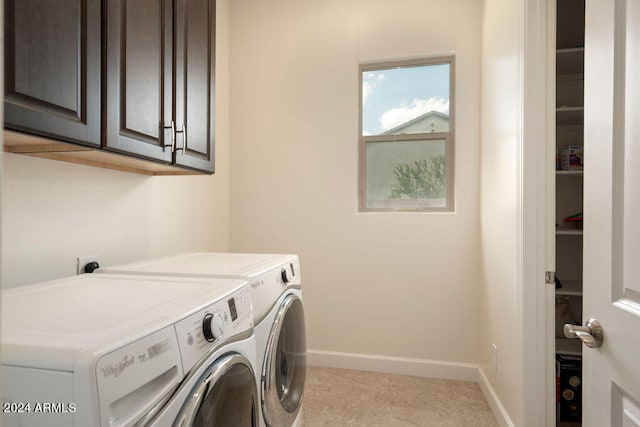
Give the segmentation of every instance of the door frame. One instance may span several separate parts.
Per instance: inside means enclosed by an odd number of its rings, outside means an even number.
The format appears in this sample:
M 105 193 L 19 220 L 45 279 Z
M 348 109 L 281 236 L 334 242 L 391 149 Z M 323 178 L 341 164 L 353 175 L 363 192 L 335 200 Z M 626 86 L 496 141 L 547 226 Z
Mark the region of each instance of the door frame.
M 522 0 L 521 9 L 522 36 L 520 49 L 521 83 L 519 90 L 522 98 L 520 115 L 522 138 L 518 143 L 518 153 L 519 171 L 517 219 L 518 276 L 520 280 L 521 324 L 521 402 L 522 418 L 525 426 L 555 426 L 555 375 L 554 304 L 555 284 L 546 284 L 545 271 L 555 271 L 555 76 L 555 10 L 556 0 Z

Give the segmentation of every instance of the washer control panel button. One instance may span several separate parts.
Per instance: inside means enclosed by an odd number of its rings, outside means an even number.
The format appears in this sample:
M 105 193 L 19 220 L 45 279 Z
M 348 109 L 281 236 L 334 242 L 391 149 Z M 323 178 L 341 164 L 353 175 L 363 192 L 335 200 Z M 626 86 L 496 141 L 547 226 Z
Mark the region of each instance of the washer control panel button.
M 232 336 L 250 331 L 253 326 L 253 316 L 251 300 L 251 286 L 247 283 L 237 290 L 225 296 L 221 296 L 215 301 L 183 319 L 175 324 L 175 331 L 177 335 L 182 359 L 183 369 L 185 373 L 213 347 L 223 340 Z
M 222 318 L 219 314 L 215 314 L 207 313 L 203 320 L 203 332 L 204 336 L 207 341 L 212 342 L 218 339 L 223 335 L 224 331 L 224 322 Z

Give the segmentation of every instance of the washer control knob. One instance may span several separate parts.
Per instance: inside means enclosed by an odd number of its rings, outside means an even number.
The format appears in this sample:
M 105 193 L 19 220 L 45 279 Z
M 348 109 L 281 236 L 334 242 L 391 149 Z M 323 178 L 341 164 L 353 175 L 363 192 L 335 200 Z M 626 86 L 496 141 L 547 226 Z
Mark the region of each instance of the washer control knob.
M 291 280 L 291 273 L 285 268 L 284 267 L 281 271 L 281 274 L 282 282 L 285 283 L 285 284 L 290 282 Z
M 203 332 L 204 336 L 207 341 L 212 342 L 219 338 L 223 335 L 224 331 L 224 322 L 222 318 L 219 314 L 214 314 L 209 313 L 205 315 L 203 322 Z

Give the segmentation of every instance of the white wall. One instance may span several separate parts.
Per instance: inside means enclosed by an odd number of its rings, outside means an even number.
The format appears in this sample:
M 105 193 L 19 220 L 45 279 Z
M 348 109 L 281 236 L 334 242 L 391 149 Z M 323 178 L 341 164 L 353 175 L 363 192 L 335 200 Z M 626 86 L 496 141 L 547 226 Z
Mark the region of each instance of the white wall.
M 482 293 L 479 302 L 480 313 L 479 318 L 478 363 L 514 425 L 522 425 L 521 412 L 521 333 L 522 329 L 518 249 L 519 237 L 519 201 L 521 126 L 520 36 L 522 32 L 520 2 L 505 0 L 485 0 L 482 43 L 481 172 Z M 491 343 L 497 346 L 498 369 L 494 371 L 491 353 Z
M 479 87 L 482 2 L 467 0 L 338 1 L 246 0 L 231 3 L 231 249 L 236 251 L 293 252 L 301 255 L 309 350 L 315 350 L 476 363 L 478 303 L 480 292 L 479 247 Z M 445 54 L 456 53 L 456 70 L 455 213 L 358 214 L 357 208 L 358 132 L 358 63 Z
M 520 301 L 517 287 L 518 263 L 517 256 L 518 100 L 520 2 L 499 0 L 410 0 L 390 1 L 354 0 L 296 1 L 218 0 L 217 105 L 217 173 L 212 177 L 147 177 L 7 154 L 2 164 L 2 286 L 12 286 L 75 273 L 75 256 L 99 252 L 107 264 L 193 249 L 283 252 L 299 252 L 302 261 L 310 349 L 478 363 L 506 413 L 516 425 L 520 425 Z M 357 214 L 358 62 L 456 53 L 456 212 L 433 214 Z M 491 369 L 491 343 L 498 345 L 498 371 Z
M 189 250 L 228 250 L 229 240 L 229 90 L 228 49 L 229 17 L 228 0 L 218 0 L 216 90 L 216 174 L 212 176 L 182 177 L 151 177 L 5 153 L 2 171 L 2 287 L 10 287 L 75 274 L 77 256 L 101 254 L 103 266 Z

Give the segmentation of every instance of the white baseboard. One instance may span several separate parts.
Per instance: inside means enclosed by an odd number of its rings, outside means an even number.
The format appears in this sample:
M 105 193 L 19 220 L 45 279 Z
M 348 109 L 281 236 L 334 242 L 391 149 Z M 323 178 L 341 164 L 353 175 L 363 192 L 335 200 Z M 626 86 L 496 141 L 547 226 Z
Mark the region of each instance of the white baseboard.
M 414 376 L 478 382 L 478 365 L 470 363 L 448 362 L 443 361 L 363 354 L 307 350 L 307 363 L 312 366 L 317 366 L 369 371 Z
M 496 420 L 501 427 L 514 427 L 514 425 L 492 386 L 485 374 L 484 370 L 480 367 L 478 367 L 478 384 L 488 402 Z

